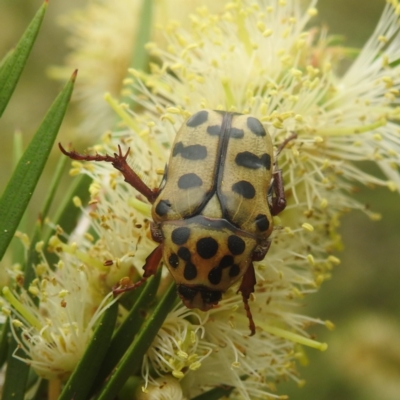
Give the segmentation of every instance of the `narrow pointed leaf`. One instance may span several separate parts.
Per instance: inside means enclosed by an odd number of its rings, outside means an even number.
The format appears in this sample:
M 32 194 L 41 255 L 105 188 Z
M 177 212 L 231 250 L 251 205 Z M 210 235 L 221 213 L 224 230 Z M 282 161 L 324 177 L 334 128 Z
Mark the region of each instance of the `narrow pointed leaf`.
M 52 105 L 35 135 L 19 162 L 0 200 L 0 258 L 1 260 L 14 234 L 27 206 L 41 174 L 57 134 L 66 110 L 73 89 L 73 85 L 76 77 L 76 73 L 74 73 L 71 80 L 67 83 Z
M 81 360 L 66 384 L 58 400 L 86 400 L 87 396 L 106 353 L 114 328 L 118 312 L 118 303 L 116 302 L 106 310 L 102 319 L 95 331 L 94 335 Z
M 131 67 L 136 69 L 145 70 L 147 66 L 148 62 L 148 53 L 144 46 L 151 40 L 152 25 L 153 7 L 153 0 L 142 0 L 142 6 L 141 13 L 139 21 L 140 23 L 137 30 L 136 37 L 135 48 L 131 64 Z
M 72 200 L 76 195 L 80 198 L 83 204 L 87 202 L 90 196 L 88 188 L 91 182 L 91 178 L 86 175 L 81 175 L 76 177 L 66 193 L 63 200 L 58 207 L 56 213 L 52 219 L 54 223 L 59 224 L 66 233 L 71 233 L 76 227 L 78 219 L 81 214 L 81 210 L 74 205 Z M 64 157 L 61 153 L 60 156 Z
M 7 358 L 8 346 L 8 335 L 10 331 L 8 317 L 4 323 L 3 323 L 1 327 L 0 344 L 0 368 L 2 367 L 5 362 Z
M 16 47 L 13 51 L 8 53 L 0 68 L 0 116 L 2 115 L 15 88 L 37 36 L 44 16 L 47 8 L 47 1 L 45 1 L 38 11 L 28 27 L 24 33 Z
M 100 400 L 113 400 L 116 396 L 121 388 L 130 376 L 136 373 L 140 370 L 143 357 L 157 334 L 165 319 L 175 302 L 176 298 L 176 287 L 173 282 L 143 326 L 130 347 L 123 357 L 104 387 L 97 399 Z
M 136 38 L 135 45 L 130 67 L 137 70 L 146 71 L 148 70 L 149 62 L 149 56 L 145 46 L 151 39 L 152 26 L 153 12 L 153 0 L 142 0 L 142 6 L 141 11 L 140 18 L 138 18 L 139 23 L 140 23 L 136 32 Z M 123 101 L 128 103 L 132 109 L 139 104 L 132 100 L 132 96 L 130 95 L 124 98 Z
M 18 346 L 17 342 L 13 336 L 11 336 L 8 351 L 7 366 L 2 394 L 2 399 L 24 400 L 25 393 L 25 389 L 29 371 L 29 365 L 21 361 L 13 356 L 14 351 Z M 19 356 L 23 358 L 25 356 L 24 352 L 19 348 L 16 353 Z
M 161 277 L 161 269 L 160 267 L 158 273 L 147 281 L 145 285 L 137 289 L 137 291 L 142 290 L 140 296 L 137 300 L 124 321 L 113 336 L 105 358 L 108 362 L 103 364 L 93 385 L 92 391 L 94 394 L 111 372 L 129 347 L 142 325 L 146 311 L 154 300 Z
M 36 276 L 34 267 L 39 264 L 41 260 L 37 251 L 36 250 L 36 244 L 42 240 L 46 245 L 50 237 L 50 229 L 47 229 L 46 236 L 43 231 L 44 230 L 43 223 L 46 218 L 55 195 L 56 190 L 60 182 L 61 178 L 66 162 L 66 158 L 60 158 L 48 190 L 44 203 L 44 205 L 40 213 L 39 219 L 36 224 L 35 231 L 28 250 L 26 261 L 22 263 L 24 266 L 24 288 L 28 289 L 32 281 Z M 33 298 L 34 303 L 39 299 Z
M 25 252 L 23 243 L 18 239 L 14 238 L 11 243 L 11 248 L 12 260 L 13 264 L 16 263 L 23 264 L 25 260 Z M 18 131 L 13 134 L 13 170 L 17 166 L 19 161 L 23 154 L 23 146 L 22 133 Z M 27 219 L 25 214 L 21 220 L 17 229 L 22 232 L 27 232 Z
M 206 392 L 191 399 L 194 400 L 217 400 L 223 398 L 228 398 L 234 388 L 232 387 L 226 387 L 220 386 L 222 387 L 212 389 L 212 390 Z

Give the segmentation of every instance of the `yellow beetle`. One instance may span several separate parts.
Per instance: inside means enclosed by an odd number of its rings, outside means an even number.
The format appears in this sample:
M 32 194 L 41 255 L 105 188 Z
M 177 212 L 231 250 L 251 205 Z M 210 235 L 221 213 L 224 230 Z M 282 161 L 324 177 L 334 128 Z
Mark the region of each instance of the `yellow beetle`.
M 256 283 L 253 261 L 260 261 L 265 257 L 270 245 L 269 237 L 273 229 L 272 216 L 282 211 L 286 207 L 281 171 L 274 168 L 273 149 L 271 138 L 259 120 L 251 115 L 211 110 L 202 110 L 191 116 L 178 131 L 161 185 L 156 189 L 149 188 L 129 166 L 126 161 L 129 151 L 124 156 L 121 151 L 113 156 L 89 156 L 67 151 L 60 145 L 61 151 L 72 159 L 79 160 L 111 162 L 123 175 L 126 181 L 148 199 L 152 205 L 152 237 L 159 245 L 146 259 L 143 278 L 134 284 L 120 286 L 113 290 L 115 294 L 134 289 L 140 285 L 149 277 L 155 274 L 162 258 L 176 282 L 179 296 L 187 307 L 206 311 L 217 305 L 225 291 L 233 284 L 241 279 L 240 288 L 252 335 L 256 332 L 248 301 Z M 279 147 L 278 153 L 288 141 L 294 139 L 294 134 Z

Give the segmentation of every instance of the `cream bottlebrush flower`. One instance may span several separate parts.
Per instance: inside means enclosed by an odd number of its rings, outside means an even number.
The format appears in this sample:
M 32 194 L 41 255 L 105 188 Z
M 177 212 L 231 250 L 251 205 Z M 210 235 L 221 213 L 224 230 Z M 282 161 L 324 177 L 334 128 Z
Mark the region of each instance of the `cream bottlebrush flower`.
M 112 295 L 106 296 L 101 304 L 96 308 L 90 295 L 88 275 L 88 270 L 82 263 L 71 255 L 67 256 L 65 262 L 60 259 L 54 271 L 50 267 L 43 252 L 43 243 L 39 242 L 36 246 L 36 250 L 42 258 L 42 262 L 35 266 L 36 277 L 27 290 L 20 288 L 18 294 L 7 287 L 3 288 L 2 308 L 3 314 L 10 316 L 12 330 L 20 348 L 25 352 L 26 357 L 14 356 L 30 364 L 40 377 L 50 380 L 63 380 L 67 379 L 81 359 L 92 337 L 93 331 L 106 308 L 112 304 Z M 11 273 L 17 282 L 23 281 L 23 275 L 18 269 L 14 269 Z M 24 242 L 29 245 L 26 235 L 22 235 Z M 16 335 L 16 331 L 21 331 L 22 335 Z
M 61 19 L 61 23 L 69 30 L 70 34 L 67 43 L 71 50 L 66 59 L 65 66 L 49 68 L 49 72 L 52 77 L 64 81 L 68 79 L 72 69 L 79 69 L 79 78 L 76 82 L 73 97 L 78 102 L 82 120 L 79 130 L 79 134 L 87 137 L 100 136 L 108 129 L 114 126 L 115 116 L 112 110 L 104 100 L 103 96 L 106 92 L 116 97 L 120 97 L 128 67 L 134 62 L 135 44 L 139 42 L 138 33 L 142 16 L 144 0 L 121 0 L 117 2 L 110 0 L 91 0 L 85 8 L 80 10 L 75 10 Z M 183 0 L 155 0 L 153 6 L 154 24 L 170 19 L 189 23 L 187 15 L 201 5 L 207 5 L 214 10 L 223 10 L 224 0 L 189 1 Z M 164 38 L 160 33 L 152 39 L 159 41 Z
M 147 390 L 138 392 L 136 396 L 136 400 L 186 400 L 187 398 L 183 396 L 182 390 L 180 386 L 178 381 L 174 378 L 170 376 L 166 376 L 157 379 Z
M 191 17 L 192 27 L 186 30 L 173 22 L 164 29 L 167 45 L 163 48 L 151 43 L 147 49 L 163 63 L 153 65 L 150 74 L 132 70 L 132 79 L 126 82 L 132 93 L 132 99 L 143 107 L 143 112 L 131 111 L 109 98 L 110 103 L 121 117 L 128 129 L 107 135 L 99 151 L 113 153 L 119 144 L 132 149 L 128 161 L 150 187 L 156 187 L 161 178 L 155 172 L 162 171 L 176 132 L 188 116 L 204 108 L 232 111 L 252 114 L 263 122 L 277 146 L 294 132 L 299 136 L 279 154 L 279 167 L 283 170 L 288 206 L 275 222 L 271 249 L 264 260 L 255 264 L 258 284 L 250 305 L 257 329 L 256 335 L 249 338 L 248 322 L 236 286 L 229 290 L 216 308 L 205 313 L 193 309 L 187 319 L 183 305 L 174 311 L 176 317 L 168 319 L 145 359 L 143 374 L 146 382 L 153 383 L 157 374 L 171 374 L 181 380 L 185 396 L 190 398 L 210 388 L 223 384 L 234 387 L 231 398 L 250 399 L 280 396 L 272 394 L 276 380 L 290 378 L 297 380 L 295 360 L 303 356 L 300 344 L 325 349 L 325 345 L 309 340 L 306 329 L 309 325 L 322 322 L 296 312 L 296 308 L 305 295 L 316 290 L 340 261 L 331 253 L 342 245 L 337 230 L 342 214 L 352 209 L 362 209 L 373 218 L 378 217 L 351 197 L 353 184 L 380 185 L 396 191 L 399 187 L 400 142 L 396 121 L 398 116 L 397 101 L 400 68 L 395 64 L 400 55 L 398 27 L 398 2 L 391 1 L 386 7 L 379 25 L 350 68 L 340 76 L 337 55 L 346 56 L 346 48 L 331 48 L 329 39 L 315 29 L 305 30 L 306 25 L 317 12 L 313 0 L 305 11 L 296 0 L 250 1 L 227 2 L 224 13 L 215 16 L 203 8 Z M 74 172 L 85 170 L 100 183 L 93 200 L 103 210 L 112 210 L 112 226 L 107 223 L 108 235 L 101 243 L 111 260 L 124 259 L 124 247 L 114 250 L 121 236 L 126 235 L 128 218 L 150 218 L 150 206 L 123 183 L 122 178 L 106 163 L 78 164 Z M 150 253 L 153 248 L 146 225 L 138 223 L 136 234 L 145 240 L 134 237 L 132 255 Z M 375 162 L 388 178 L 379 178 L 361 170 L 356 162 L 364 160 Z M 142 255 L 131 264 L 139 269 Z M 125 215 L 121 199 L 130 210 Z M 100 219 L 105 213 L 96 211 Z

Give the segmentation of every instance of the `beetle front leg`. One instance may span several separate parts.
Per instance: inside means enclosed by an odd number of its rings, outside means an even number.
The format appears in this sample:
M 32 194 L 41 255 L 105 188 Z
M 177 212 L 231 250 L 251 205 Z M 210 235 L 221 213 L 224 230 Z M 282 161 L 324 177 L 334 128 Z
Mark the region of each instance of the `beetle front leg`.
M 277 215 L 285 209 L 286 205 L 286 199 L 284 189 L 283 179 L 282 174 L 282 170 L 278 168 L 278 164 L 276 160 L 275 165 L 275 170 L 273 173 L 273 181 L 272 188 L 275 195 L 272 199 L 272 204 L 270 208 L 271 212 L 273 216 Z M 292 135 L 284 140 L 279 146 L 276 153 L 276 158 L 287 144 L 293 140 L 297 138 L 297 133 L 293 132 L 292 131 Z
M 240 286 L 237 292 L 241 292 L 245 310 L 246 310 L 246 314 L 249 321 L 249 327 L 251 332 L 250 335 L 251 336 L 255 334 L 255 326 L 254 322 L 248 301 L 250 297 L 251 293 L 253 293 L 255 289 L 254 289 L 256 282 L 255 272 L 254 267 L 252 262 L 247 269 L 244 275 Z
M 145 283 L 148 278 L 156 274 L 158 268 L 162 257 L 162 245 L 158 245 L 146 259 L 145 265 L 143 266 L 144 272 L 143 276 L 138 282 L 132 283 L 129 278 L 125 278 L 121 279 L 118 285 L 114 286 L 113 291 L 114 296 L 118 295 L 125 292 L 133 290 Z
M 118 144 L 118 154 L 116 153 L 112 156 L 107 155 L 103 156 L 98 154 L 94 155 L 83 155 L 73 151 L 68 151 L 64 149 L 60 142 L 59 147 L 62 153 L 74 160 L 83 161 L 100 161 L 109 162 L 118 170 L 123 174 L 125 181 L 138 191 L 149 200 L 150 203 L 153 203 L 157 197 L 159 190 L 149 188 L 142 180 L 132 169 L 126 161 L 130 150 L 129 147 L 125 155 L 122 154 L 121 148 Z
M 271 213 L 273 216 L 277 215 L 285 209 L 286 205 L 286 199 L 283 182 L 282 170 L 278 169 L 273 173 L 273 191 L 275 194 L 272 199 L 272 204 L 270 208 Z

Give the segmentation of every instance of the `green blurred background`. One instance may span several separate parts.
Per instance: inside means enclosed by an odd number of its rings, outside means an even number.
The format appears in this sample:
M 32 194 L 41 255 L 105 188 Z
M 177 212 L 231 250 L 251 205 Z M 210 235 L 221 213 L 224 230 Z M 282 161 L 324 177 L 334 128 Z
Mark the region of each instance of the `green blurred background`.
M 278 385 L 279 393 L 288 393 L 291 399 L 346 400 L 400 400 L 400 259 L 400 196 L 385 189 L 370 190 L 361 187 L 356 196 L 362 203 L 369 204 L 373 210 L 382 214 L 383 218 L 378 222 L 372 222 L 363 214 L 354 212 L 344 217 L 340 229 L 346 249 L 338 255 L 343 262 L 333 270 L 333 278 L 324 284 L 319 292 L 305 299 L 304 313 L 333 321 L 337 327 L 333 332 L 320 327 L 312 329 L 317 339 L 329 343 L 328 351 L 321 353 L 315 350 L 305 349 L 310 363 L 306 368 L 299 367 L 300 377 L 306 379 L 306 385 L 300 391 L 293 381 Z M 0 149 L 0 191 L 2 191 L 12 171 L 12 138 L 15 131 L 20 130 L 27 144 L 59 89 L 61 84 L 47 79 L 46 68 L 50 65 L 61 65 L 68 49 L 65 45 L 66 31 L 57 24 L 58 17 L 76 7 L 83 7 L 86 2 L 75 0 L 52 0 L 41 31 L 17 89 L 0 123 L 2 139 Z M 361 46 L 367 39 L 377 22 L 385 4 L 384 0 L 320 0 L 318 21 L 329 26 L 330 33 L 345 35 L 348 46 Z M 0 0 L 0 54 L 4 54 L 14 45 L 42 2 L 34 0 Z M 28 224 L 33 222 L 40 208 L 42 196 L 56 161 L 61 154 L 55 149 L 30 205 L 30 218 Z M 60 133 L 61 141 L 75 121 L 74 110 L 72 105 Z M 364 168 L 372 168 L 367 163 Z

